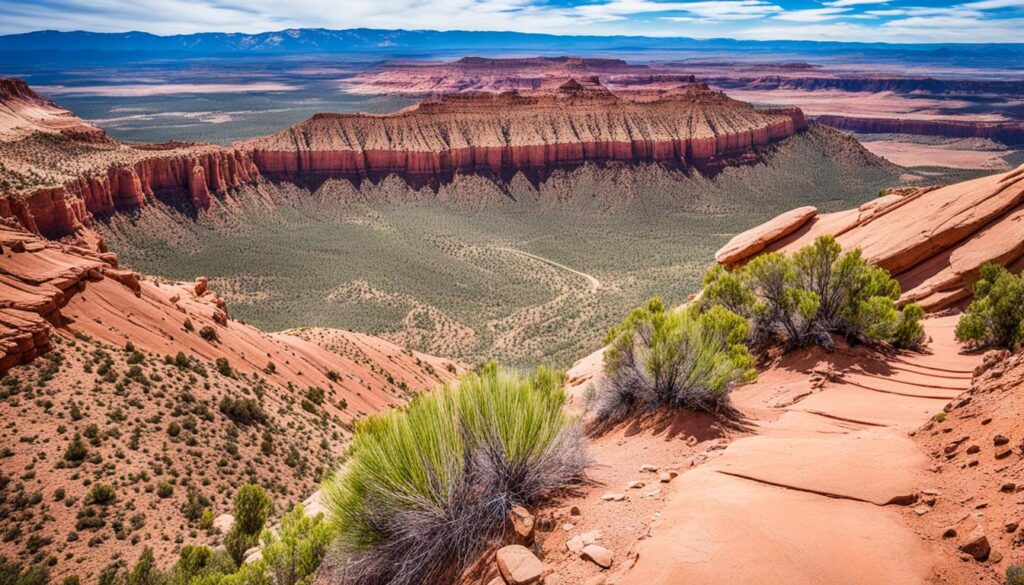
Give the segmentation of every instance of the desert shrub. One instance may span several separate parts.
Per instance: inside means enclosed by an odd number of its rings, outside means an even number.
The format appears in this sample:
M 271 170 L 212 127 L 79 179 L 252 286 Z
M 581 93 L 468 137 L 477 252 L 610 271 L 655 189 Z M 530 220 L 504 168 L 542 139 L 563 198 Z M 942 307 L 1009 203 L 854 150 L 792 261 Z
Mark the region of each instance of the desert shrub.
M 852 341 L 886 342 L 899 347 L 913 347 L 921 342 L 924 333 L 919 321 L 924 312 L 912 302 L 899 309 L 900 285 L 883 269 L 872 265 L 863 259 L 859 250 L 844 252 L 832 236 L 823 236 L 791 256 L 780 253 L 769 253 L 758 256 L 741 268 L 731 271 L 717 265 L 705 277 L 701 307 L 722 306 L 750 320 L 752 324 L 750 341 L 754 346 L 761 347 L 781 342 L 790 347 L 814 344 L 831 349 L 833 345 L 832 335 L 841 335 Z
M 1024 585 L 1024 565 L 1016 564 L 1007 567 L 1005 585 Z
M 199 335 L 204 339 L 208 341 L 213 342 L 218 340 L 218 335 L 215 329 L 211 326 L 203 326 L 199 331 Z
M 114 488 L 110 484 L 94 483 L 91 488 L 87 500 L 89 504 L 106 505 L 115 501 L 116 495 Z
M 156 566 L 153 551 L 151 547 L 145 547 L 139 559 L 129 573 L 126 579 L 126 585 L 157 585 L 161 584 L 163 580 Z
M 489 542 L 503 533 L 511 506 L 534 503 L 540 496 L 579 480 L 588 462 L 579 426 L 562 411 L 565 395 L 560 388 L 533 385 L 529 379 L 495 369 L 466 375 L 457 383 L 417 397 L 402 409 L 358 421 L 345 466 L 324 483 L 324 500 L 339 531 L 338 539 L 346 580 L 350 584 L 376 583 L 405 584 L 449 583 Z
M 267 424 L 267 416 L 259 402 L 251 398 L 236 398 L 224 397 L 220 403 L 219 408 L 222 413 L 237 424 L 244 425 L 263 424 Z
M 234 502 L 234 520 L 232 526 L 224 540 L 225 547 L 236 563 L 241 565 L 245 551 L 257 544 L 260 533 L 273 507 L 273 502 L 263 489 L 256 485 L 248 484 L 241 487 L 236 494 Z
M 227 358 L 220 357 L 216 359 L 215 363 L 217 371 L 222 375 L 228 377 L 234 377 L 234 371 L 229 362 Z
M 198 583 L 221 583 L 222 576 L 235 574 L 237 566 L 226 552 L 222 550 L 213 550 L 205 546 L 197 545 L 186 545 L 181 548 L 178 561 L 164 574 L 162 583 L 169 585 L 192 585 Z
M 173 487 L 168 481 L 162 481 L 158 483 L 156 491 L 157 495 L 162 499 L 169 498 L 173 493 Z
M 66 449 L 64 455 L 64 459 L 70 462 L 78 463 L 84 460 L 88 454 L 88 450 L 84 443 L 80 434 L 76 433 Z
M 40 565 L 33 565 L 16 575 L 16 580 L 10 581 L 15 585 L 47 585 L 49 582 L 49 570 L 46 566 Z
M 602 427 L 620 422 L 631 415 L 663 406 L 715 412 L 719 412 L 727 405 L 729 391 L 734 385 L 754 378 L 754 359 L 743 343 L 748 331 L 747 320 L 721 307 L 714 307 L 704 313 L 685 309 L 668 310 L 660 299 L 652 299 L 644 306 L 633 310 L 621 324 L 611 329 L 604 340 L 610 345 L 604 355 L 604 369 L 606 377 L 589 400 L 588 412 L 593 423 Z
M 304 585 L 310 582 L 318 569 L 334 537 L 334 528 L 321 514 L 310 516 L 306 514 L 303 506 L 299 504 L 283 517 L 279 529 L 276 533 L 269 530 L 264 531 L 262 537 L 262 562 L 276 585 Z
M 996 347 L 1018 350 L 1024 343 L 1024 276 L 1015 276 L 1001 266 L 991 263 L 982 266 L 979 279 L 974 286 L 974 299 L 958 323 L 955 332 L 957 338 L 976 347 Z

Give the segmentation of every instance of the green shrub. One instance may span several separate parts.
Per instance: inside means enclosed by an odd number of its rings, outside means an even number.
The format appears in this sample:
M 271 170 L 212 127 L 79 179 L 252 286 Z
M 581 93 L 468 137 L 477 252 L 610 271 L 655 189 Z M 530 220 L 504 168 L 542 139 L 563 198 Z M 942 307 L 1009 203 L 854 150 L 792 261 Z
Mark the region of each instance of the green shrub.
M 96 483 L 91 486 L 89 495 L 87 499 L 88 503 L 99 505 L 107 505 L 115 501 L 116 495 L 114 488 L 110 484 Z
M 833 345 L 832 335 L 841 335 L 852 341 L 887 342 L 898 347 L 913 347 L 920 344 L 924 336 L 919 321 L 924 312 L 912 302 L 899 309 L 896 304 L 900 296 L 900 285 L 883 269 L 872 265 L 863 259 L 859 249 L 844 253 L 833 237 L 823 236 L 791 256 L 780 253 L 769 253 L 758 256 L 741 268 L 731 271 L 717 265 L 705 277 L 701 307 L 722 306 L 750 320 L 752 345 L 760 347 L 781 342 L 790 347 L 815 344 L 831 349 Z
M 234 504 L 234 520 L 231 528 L 225 538 L 224 544 L 229 553 L 237 564 L 241 565 L 245 551 L 257 544 L 260 533 L 273 507 L 273 502 L 263 489 L 256 485 L 248 484 L 241 487 L 236 494 Z
M 227 358 L 221 357 L 216 359 L 215 363 L 217 371 L 222 375 L 228 377 L 234 377 L 234 372 Z
M 155 564 L 155 560 L 152 548 L 145 547 L 139 559 L 128 575 L 126 581 L 126 585 L 160 585 L 163 581 Z
M 322 562 L 335 535 L 333 527 L 324 519 L 323 515 L 309 516 L 305 513 L 303 506 L 299 504 L 283 517 L 278 533 L 268 530 L 264 531 L 262 537 L 262 562 L 276 585 L 296 585 L 308 583 L 314 575 Z
M 266 424 L 268 420 L 267 416 L 259 402 L 251 398 L 236 398 L 224 397 L 220 403 L 219 408 L 222 413 L 237 424 L 243 425 Z
M 339 541 L 348 583 L 449 583 L 503 530 L 512 505 L 529 505 L 545 494 L 580 480 L 588 462 L 579 426 L 563 412 L 564 392 L 549 385 L 533 385 L 529 379 L 495 369 L 466 375 L 457 384 L 416 396 L 405 408 L 358 421 L 345 467 L 324 483 L 324 501 L 339 531 Z
M 173 487 L 168 481 L 162 481 L 158 483 L 156 491 L 157 495 L 162 499 L 169 498 L 173 493 Z
M 205 340 L 213 342 L 218 340 L 218 335 L 215 329 L 211 326 L 203 326 L 199 331 L 199 335 Z
M 743 343 L 749 329 L 746 320 L 722 307 L 714 307 L 703 313 L 684 309 L 668 310 L 660 299 L 653 299 L 644 306 L 633 310 L 621 324 L 611 329 L 605 339 L 609 346 L 604 355 L 604 370 L 606 377 L 588 401 L 588 415 L 596 429 L 619 423 L 629 416 L 665 406 L 713 412 L 720 412 L 728 403 L 729 390 L 737 384 L 752 379 L 755 375 L 753 357 Z
M 1024 585 L 1024 565 L 1014 564 L 1007 567 L 1005 585 Z
M 15 585 L 47 585 L 49 582 L 49 569 L 42 565 L 32 565 L 19 574 L 14 582 Z
M 85 445 L 80 434 L 76 433 L 66 449 L 64 455 L 64 459 L 70 462 L 77 463 L 85 460 L 88 454 L 88 449 Z
M 958 323 L 955 332 L 957 339 L 966 342 L 975 347 L 996 347 L 1017 350 L 1024 344 L 1024 276 L 1015 276 L 1001 266 L 987 262 L 981 269 L 980 276 L 974 287 L 974 299 Z

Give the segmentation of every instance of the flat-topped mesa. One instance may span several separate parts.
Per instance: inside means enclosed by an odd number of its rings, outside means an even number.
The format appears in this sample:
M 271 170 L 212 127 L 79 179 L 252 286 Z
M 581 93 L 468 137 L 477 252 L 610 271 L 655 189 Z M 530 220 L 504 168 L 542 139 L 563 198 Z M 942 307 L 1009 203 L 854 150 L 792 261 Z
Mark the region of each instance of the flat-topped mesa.
M 518 172 L 534 174 L 591 162 L 662 163 L 674 167 L 716 170 L 731 162 L 756 162 L 755 148 L 785 138 L 807 128 L 802 112 L 797 109 L 758 110 L 698 83 L 639 99 L 625 99 L 607 90 L 593 79 L 569 79 L 549 93 L 452 94 L 387 115 L 322 114 L 274 135 L 236 143 L 236 148 L 250 155 L 264 175 L 282 178 L 347 178 L 355 181 L 395 174 L 413 183 L 434 183 L 460 173 L 478 173 L 507 178 Z
M 833 234 L 845 250 L 861 249 L 865 258 L 889 271 L 901 283 L 904 301 L 918 302 L 928 311 L 936 311 L 961 304 L 973 294 L 971 288 L 984 262 L 995 262 L 1017 272 L 1024 270 L 1024 165 L 1014 170 L 947 186 L 900 190 L 866 203 L 858 208 L 835 213 L 819 214 L 812 207 L 794 210 L 737 236 L 716 255 L 720 263 L 730 266 L 741 265 L 759 253 L 773 251 L 794 252 L 824 234 Z
M 211 145 L 172 143 L 157 145 L 133 146 L 121 144 L 52 102 L 36 94 L 21 80 L 0 78 L 0 201 L 0 218 L 15 218 L 24 228 L 51 238 L 71 235 L 95 217 L 135 208 L 158 199 L 179 208 L 202 210 L 211 206 L 211 196 L 260 179 L 259 171 L 247 156 L 235 150 Z

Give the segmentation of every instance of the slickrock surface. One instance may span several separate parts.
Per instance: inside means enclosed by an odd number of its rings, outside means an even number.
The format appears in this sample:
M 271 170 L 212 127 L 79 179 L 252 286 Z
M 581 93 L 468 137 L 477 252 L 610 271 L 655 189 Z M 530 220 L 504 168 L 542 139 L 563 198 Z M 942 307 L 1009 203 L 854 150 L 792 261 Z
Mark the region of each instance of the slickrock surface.
M 861 248 L 866 258 L 890 271 L 900 282 L 904 292 L 903 299 L 916 301 L 932 312 L 961 303 L 971 295 L 970 287 L 982 264 L 990 261 L 1005 265 L 1018 272 L 1024 265 L 1024 166 L 1014 170 L 940 188 L 909 189 L 866 203 L 858 209 L 830 214 L 819 214 L 801 223 L 798 229 L 787 235 L 779 235 L 776 224 L 794 225 L 791 216 L 803 217 L 803 209 L 790 212 L 773 221 L 736 236 L 719 254 L 719 261 L 731 265 L 743 263 L 751 256 L 740 244 L 769 240 L 765 250 L 796 251 L 823 234 L 833 234 L 845 249 Z
M 555 521 L 574 523 L 573 534 L 601 526 L 603 545 L 625 561 L 623 567 L 604 572 L 609 581 L 625 585 L 692 583 L 882 584 L 977 583 L 979 573 L 992 579 L 993 569 L 966 565 L 956 557 L 950 562 L 957 571 L 939 572 L 950 557 L 933 539 L 920 537 L 918 506 L 928 506 L 924 494 L 935 482 L 930 459 L 909 434 L 970 386 L 970 373 L 982 357 L 962 355 L 951 334 L 957 317 L 927 318 L 925 326 L 931 342 L 926 352 L 882 355 L 860 348 L 842 348 L 830 354 L 814 349 L 796 351 L 761 372 L 757 381 L 734 391 L 734 403 L 744 415 L 731 430 L 695 419 L 668 425 L 654 452 L 645 432 L 632 429 L 599 438 L 594 445 L 595 455 L 611 461 L 628 454 L 632 465 L 617 473 L 638 481 L 654 477 L 642 464 L 678 466 L 679 476 L 660 487 L 660 495 L 648 500 L 629 490 L 632 508 L 620 515 L 617 502 L 598 502 L 600 494 L 617 485 L 599 486 L 559 505 Z M 553 536 L 544 549 L 559 583 L 583 583 L 601 571 L 558 554 Z M 569 371 L 570 384 L 580 389 L 600 376 L 590 357 Z M 573 506 L 583 511 L 579 520 L 564 512 Z M 835 373 L 822 379 L 819 371 Z
M 519 171 L 541 171 L 593 161 L 660 162 L 673 165 L 712 167 L 728 157 L 748 162 L 759 160 L 753 149 L 792 135 L 807 127 L 800 110 L 759 110 L 696 84 L 665 92 L 650 100 L 638 101 L 620 97 L 598 84 L 585 85 L 572 78 L 552 92 L 524 95 L 517 93 L 451 95 L 388 115 L 322 114 L 272 136 L 236 143 L 236 147 L 249 154 L 263 173 L 270 176 L 346 177 L 355 180 L 395 173 L 413 181 L 435 181 L 458 172 L 482 172 L 502 177 Z

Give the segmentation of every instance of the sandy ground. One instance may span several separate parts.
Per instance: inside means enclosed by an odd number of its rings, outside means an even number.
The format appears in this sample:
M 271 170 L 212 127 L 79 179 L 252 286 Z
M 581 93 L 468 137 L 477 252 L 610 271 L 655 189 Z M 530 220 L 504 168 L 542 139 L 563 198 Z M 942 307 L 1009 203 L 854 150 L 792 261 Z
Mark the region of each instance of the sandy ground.
M 896 164 L 909 167 L 920 166 L 938 166 L 952 168 L 1006 170 L 1010 167 L 1002 157 L 1004 152 L 953 149 L 946 146 L 890 141 L 869 141 L 861 144 L 871 152 Z

